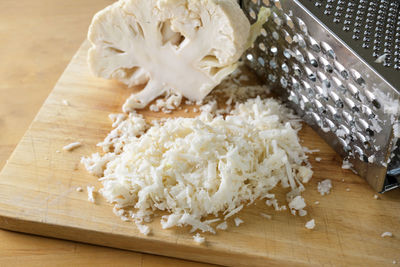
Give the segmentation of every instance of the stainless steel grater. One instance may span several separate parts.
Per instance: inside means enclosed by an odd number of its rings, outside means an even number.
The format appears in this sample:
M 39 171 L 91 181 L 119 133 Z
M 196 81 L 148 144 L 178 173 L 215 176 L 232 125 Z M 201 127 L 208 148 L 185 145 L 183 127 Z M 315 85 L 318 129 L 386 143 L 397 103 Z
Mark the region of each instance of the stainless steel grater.
M 260 35 L 253 46 L 245 55 L 245 62 L 259 74 L 288 104 L 342 156 L 352 164 L 352 169 L 367 180 L 376 191 L 383 192 L 400 186 L 400 141 L 398 141 L 399 126 L 400 52 L 400 1 L 375 0 L 242 0 L 241 5 L 252 24 L 256 21 L 258 12 L 262 6 L 269 7 L 272 13 L 270 19 L 264 26 Z

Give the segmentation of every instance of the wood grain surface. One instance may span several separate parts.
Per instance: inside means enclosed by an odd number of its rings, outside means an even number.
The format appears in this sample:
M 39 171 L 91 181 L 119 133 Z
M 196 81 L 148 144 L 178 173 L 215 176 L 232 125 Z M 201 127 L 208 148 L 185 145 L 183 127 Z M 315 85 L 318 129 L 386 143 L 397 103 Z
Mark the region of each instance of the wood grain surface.
M 392 265 L 393 260 L 399 261 L 400 235 L 400 195 L 398 190 L 381 196 L 379 200 L 374 199 L 374 192 L 365 181 L 349 171 L 341 169 L 341 160 L 329 146 L 308 127 L 304 127 L 300 134 L 305 146 L 321 150 L 310 158 L 316 172 L 304 195 L 308 204 L 308 215 L 304 217 L 295 217 L 286 212 L 276 212 L 261 202 L 244 209 L 238 216 L 246 222 L 236 229 L 230 221 L 228 230 L 220 232 L 216 235 L 206 234 L 207 244 L 200 246 L 194 242 L 188 228 L 161 230 L 157 219 L 151 225 L 154 233 L 148 237 L 141 235 L 132 223 L 123 222 L 113 214 L 111 206 L 98 196 L 95 206 L 87 201 L 87 194 L 75 191 L 76 187 L 91 184 L 99 188 L 98 180 L 87 173 L 79 163 L 80 157 L 96 151 L 95 144 L 105 136 L 111 127 L 107 117 L 109 113 L 119 112 L 125 99 L 133 91 L 113 81 L 105 81 L 94 77 L 90 74 L 85 60 L 88 46 L 85 42 L 69 65 L 10 159 L 0 176 L 0 226 L 8 229 L 151 253 L 219 264 L 260 266 L 297 265 L 342 265 L 379 266 Z M 318 182 L 326 178 L 333 179 L 333 191 L 327 196 L 321 197 L 316 189 Z M 57 153 L 65 144 L 79 140 L 85 145 L 71 152 Z M 317 227 L 312 231 L 305 229 L 304 224 L 312 218 L 316 220 Z M 158 118 L 164 114 L 142 111 L 148 119 Z M 273 220 L 267 220 L 258 215 L 261 211 L 273 215 Z M 393 232 L 394 238 L 384 238 L 380 236 L 385 231 Z M 322 162 L 315 162 L 313 157 L 322 157 Z M 70 102 L 70 106 L 62 105 L 64 99 Z M 182 111 L 169 116 L 184 115 Z
M 58 79 L 85 37 L 91 19 L 94 13 L 115 1 L 112 0 L 18 0 L 0 0 L 0 7 L 0 170 L 4 165 Z M 0 230 L 0 266 L 98 266 L 212 266 L 207 264 L 201 264 L 163 257 L 94 246 L 73 242 L 35 236 Z

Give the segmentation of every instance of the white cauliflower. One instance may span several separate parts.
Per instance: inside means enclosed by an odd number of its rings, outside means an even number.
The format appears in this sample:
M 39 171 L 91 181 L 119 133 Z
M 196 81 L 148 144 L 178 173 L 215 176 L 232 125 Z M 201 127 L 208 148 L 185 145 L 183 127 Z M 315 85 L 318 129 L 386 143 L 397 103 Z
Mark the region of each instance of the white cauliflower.
M 144 107 L 157 97 L 167 91 L 181 94 L 191 100 L 197 101 L 202 99 L 228 75 L 235 70 L 237 61 L 247 47 L 251 25 L 235 0 L 120 0 L 96 14 L 89 29 L 88 38 L 92 45 L 89 51 L 88 62 L 93 73 L 97 76 L 107 79 L 116 79 L 129 86 L 144 85 L 144 89 L 138 93 L 132 95 L 123 106 L 125 112 Z

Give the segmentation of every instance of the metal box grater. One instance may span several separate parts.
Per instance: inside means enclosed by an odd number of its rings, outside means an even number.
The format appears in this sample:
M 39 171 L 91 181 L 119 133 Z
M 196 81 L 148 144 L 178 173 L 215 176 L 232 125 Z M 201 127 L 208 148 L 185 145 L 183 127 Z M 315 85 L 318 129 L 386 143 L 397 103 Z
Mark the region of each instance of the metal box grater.
M 263 6 L 271 8 L 271 16 L 263 28 L 253 47 L 245 53 L 245 62 L 263 78 L 287 103 L 343 157 L 351 163 L 353 170 L 366 179 L 377 192 L 384 192 L 400 186 L 400 149 L 399 132 L 400 46 L 400 1 L 376 0 L 242 0 L 241 5 L 252 24 L 256 21 L 259 10 Z

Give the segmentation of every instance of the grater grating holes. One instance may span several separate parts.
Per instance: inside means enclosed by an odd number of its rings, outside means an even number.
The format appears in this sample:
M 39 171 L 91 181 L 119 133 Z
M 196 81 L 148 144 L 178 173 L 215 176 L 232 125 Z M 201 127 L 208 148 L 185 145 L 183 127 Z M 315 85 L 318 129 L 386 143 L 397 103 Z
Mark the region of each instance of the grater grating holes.
M 325 121 L 327 125 L 332 132 L 335 132 L 337 129 L 336 125 L 329 119 L 327 118 L 325 118 Z
M 340 76 L 346 80 L 348 79 L 349 75 L 348 71 L 345 68 L 341 63 L 336 60 L 334 62 L 334 68 Z
M 294 93 L 291 92 L 289 98 L 296 103 L 304 101 L 306 103 L 302 105 L 303 109 L 307 107 L 307 105 L 316 110 L 322 115 L 326 115 L 326 110 L 324 106 L 329 99 L 328 94 L 326 89 L 331 87 L 331 82 L 325 73 L 320 71 L 314 72 L 307 66 L 301 67 L 294 63 L 290 69 L 287 62 L 283 60 L 283 63 L 275 58 L 278 54 L 278 50 L 276 46 L 272 46 L 270 50 L 272 58 L 269 61 L 269 65 L 273 70 L 277 70 L 280 64 L 281 73 L 292 74 L 297 76 L 301 76 L 303 68 L 309 79 L 312 83 L 316 83 L 318 79 L 322 86 L 316 85 L 314 88 L 317 93 L 318 98 L 311 104 L 306 97 L 302 97 L 300 92 Z M 297 48 L 294 53 L 296 59 L 301 65 L 306 62 L 303 53 L 307 54 L 307 61 L 313 68 L 318 68 L 319 64 L 315 56 L 312 52 L 317 53 L 322 52 L 332 58 L 336 58 L 334 51 L 325 43 L 318 44 L 312 37 L 308 36 L 306 41 L 302 34 L 296 33 L 293 39 L 299 44 L 299 48 L 304 50 L 302 54 Z M 277 28 L 286 27 L 293 29 L 292 21 L 287 13 L 283 15 L 284 23 L 282 25 L 282 20 L 278 19 L 278 14 L 273 11 L 274 17 L 273 22 Z M 325 71 L 329 74 L 333 74 L 333 67 L 323 55 L 317 55 L 322 63 Z M 348 71 L 337 61 L 335 61 L 336 70 L 342 77 L 347 78 L 350 76 Z M 336 93 L 331 93 L 330 96 L 334 105 L 343 107 L 343 103 L 340 98 Z M 286 29 L 282 28 L 280 32 L 284 36 L 287 43 L 286 45 L 290 47 L 291 43 L 290 34 Z M 265 31 L 267 37 L 272 35 L 275 41 L 280 40 L 276 36 L 279 32 L 269 30 L 272 27 L 267 27 Z M 344 100 L 353 111 L 358 111 L 360 110 L 349 97 Z M 297 19 L 297 26 L 303 33 L 308 32 L 303 21 Z M 290 84 L 285 76 L 281 76 L 279 80 L 282 87 L 286 88 Z M 323 127 L 321 118 L 315 111 L 312 116 L 314 117 L 315 121 Z M 324 120 L 330 129 L 336 129 L 331 119 Z M 283 54 L 286 59 L 292 58 L 288 49 L 284 49 Z M 314 90 L 308 85 L 305 94 L 313 95 Z M 359 94 L 358 90 L 353 84 L 351 87 L 354 96 Z M 336 84 L 343 90 L 342 81 L 335 77 Z M 291 79 L 291 83 L 295 85 L 296 89 L 301 87 L 295 79 Z M 275 82 L 276 77 L 275 73 L 267 77 Z M 338 120 L 338 114 L 331 114 L 334 120 Z M 265 46 L 259 46 L 261 51 L 265 52 Z M 355 79 L 360 79 L 358 75 L 353 75 Z M 257 59 L 262 66 L 262 60 Z M 310 47 L 310 52 L 305 48 Z M 324 101 L 323 105 L 320 101 Z
M 389 1 L 355 0 L 328 0 L 315 2 L 315 0 L 282 1 L 282 7 L 275 1 L 242 1 L 243 6 L 251 22 L 255 22 L 248 13 L 249 7 L 257 13 L 261 5 L 270 4 L 273 17 L 263 26 L 262 35 L 256 41 L 256 46 L 247 53 L 247 63 L 262 77 L 266 78 L 280 96 L 289 100 L 288 104 L 297 110 L 300 116 L 343 156 L 347 156 L 361 176 L 365 176 L 378 191 L 381 185 L 373 181 L 379 176 L 366 170 L 371 166 L 384 172 L 387 165 L 387 151 L 390 145 L 391 124 L 395 119 L 386 113 L 386 100 L 396 97 L 383 79 L 367 66 L 359 57 L 366 58 L 364 53 L 357 57 L 349 46 L 358 42 L 359 49 L 352 46 L 355 51 L 371 51 L 370 55 L 373 61 L 372 53 L 374 46 L 378 52 L 391 51 L 390 57 L 385 55 L 378 58 L 382 63 L 377 67 L 384 78 L 386 73 L 381 73 L 386 61 L 390 60 L 394 63 L 400 63 L 400 23 L 398 23 L 398 8 L 396 18 L 391 15 L 389 9 L 396 6 Z M 324 27 L 314 19 L 323 13 L 316 9 L 332 11 L 320 19 L 329 29 L 327 35 Z M 305 2 L 312 4 L 311 14 L 298 3 Z M 388 23 L 395 25 L 395 28 L 379 22 L 384 17 L 394 19 Z M 385 76 L 392 81 L 398 78 L 390 69 L 391 77 Z M 331 34 L 332 31 L 341 37 L 348 36 L 341 41 Z M 331 21 L 336 15 L 338 23 L 326 23 L 327 19 Z M 265 66 L 259 63 L 259 57 L 264 58 Z M 358 41 L 352 41 L 352 35 L 358 35 Z M 384 37 L 393 30 L 392 38 Z M 387 1 L 388 15 L 383 9 Z M 270 49 L 273 45 L 276 51 L 272 54 Z M 343 31 L 344 26 L 350 27 L 349 31 Z M 396 45 L 389 47 L 389 40 Z M 352 22 L 343 23 L 346 19 Z
M 400 5 L 399 1 L 380 0 L 376 1 L 356 0 L 328 0 L 326 1 L 316 1 L 314 6 L 318 7 L 325 16 L 330 16 L 333 23 L 342 25 L 341 30 L 352 34 L 351 38 L 356 41 L 360 42 L 361 47 L 370 51 L 372 56 L 376 58 L 382 55 L 387 54 L 383 62 L 383 66 L 388 67 L 392 67 L 396 70 L 400 70 L 400 9 Z M 312 3 L 312 0 L 304 0 L 300 2 Z
M 310 114 L 314 121 L 318 125 L 325 131 L 337 131 L 342 126 L 346 128 L 344 139 L 353 140 L 353 135 L 358 131 L 364 131 L 359 125 L 358 119 L 374 119 L 372 110 L 366 115 L 360 113 L 361 107 L 369 102 L 368 97 L 363 95 L 361 88 L 366 82 L 356 70 L 348 70 L 336 59 L 336 55 L 332 48 L 325 42 L 317 43 L 315 39 L 308 35 L 308 30 L 304 22 L 299 19 L 274 9 L 272 13 L 273 19 L 266 24 L 262 32 L 262 37 L 266 40 L 258 44 L 257 53 L 253 50 L 254 57 L 246 56 L 249 61 L 257 59 L 259 65 L 268 69 L 267 79 L 272 83 L 278 82 L 282 88 L 292 88 L 288 92 L 288 99 L 300 107 L 306 114 Z M 341 114 L 334 111 L 335 107 L 348 110 L 347 114 L 354 114 L 350 120 L 342 121 Z M 366 138 L 359 137 L 354 145 L 359 145 L 365 148 Z M 303 75 L 307 76 L 309 83 L 302 80 Z M 373 133 L 372 129 L 363 127 L 367 130 Z M 300 82 L 293 77 L 300 77 Z M 355 83 L 350 82 L 350 76 Z M 266 48 L 267 42 L 271 47 Z M 347 87 L 343 84 L 347 80 Z M 310 103 L 309 97 L 314 100 Z M 347 123 L 347 127 L 341 123 Z

